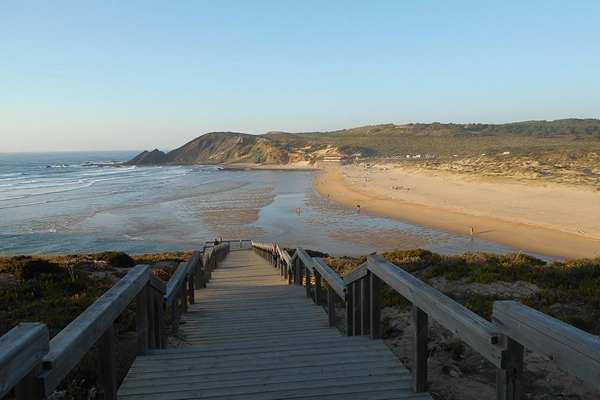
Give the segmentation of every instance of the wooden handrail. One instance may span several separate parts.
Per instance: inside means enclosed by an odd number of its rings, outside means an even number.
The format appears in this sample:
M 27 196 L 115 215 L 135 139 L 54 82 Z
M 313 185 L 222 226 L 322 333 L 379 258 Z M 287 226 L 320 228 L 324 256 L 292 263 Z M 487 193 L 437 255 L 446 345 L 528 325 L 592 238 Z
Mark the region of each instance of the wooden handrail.
M 94 345 L 99 346 L 100 379 L 105 398 L 110 399 L 116 398 L 116 374 L 114 354 L 114 337 L 113 323 L 131 302 L 136 298 L 136 333 L 139 355 L 147 354 L 148 348 L 165 347 L 164 314 L 165 299 L 173 301 L 177 292 L 186 287 L 186 282 L 193 282 L 192 271 L 201 264 L 199 252 L 194 252 L 188 262 L 181 265 L 174 275 L 174 279 L 167 284 L 152 273 L 148 265 L 137 265 L 49 342 L 47 327 L 43 324 L 22 324 L 1 338 L 0 364 L 1 370 L 0 389 L 3 393 L 13 387 L 27 375 L 28 385 L 17 384 L 17 391 L 21 387 L 27 391 L 26 395 L 18 395 L 18 398 L 45 398 L 53 391 L 89 350 Z M 229 244 L 224 244 L 210 252 L 209 259 L 220 257 L 229 249 Z
M 499 333 L 497 329 L 491 323 L 450 298 L 424 282 L 379 256 L 375 255 L 367 257 L 368 269 L 415 305 L 466 342 L 497 367 L 502 367 L 503 353 L 503 347 L 497 346 Z
M 348 286 L 365 277 L 368 275 L 369 271 L 367 261 L 347 273 L 343 277 L 343 286 Z
M 251 246 L 252 244 L 252 240 L 250 239 L 230 239 L 226 240 L 223 240 L 218 244 L 227 243 L 231 245 L 239 243 L 239 248 L 242 248 L 244 242 L 250 242 Z M 206 241 L 203 247 L 204 252 L 208 248 L 210 248 L 216 246 L 213 241 Z
M 523 346 L 544 355 L 547 359 L 552 361 L 564 370 L 595 386 L 600 390 L 600 338 L 590 334 L 515 301 L 496 301 L 493 305 L 493 322 L 496 328 L 509 339 L 520 344 L 522 346 L 513 346 L 515 350 L 511 355 L 514 360 L 512 367 L 518 372 L 522 371 L 523 353 Z M 503 399 L 519 399 L 522 392 L 522 380 L 520 372 L 503 377 L 507 386 L 500 388 Z
M 51 340 L 49 353 L 42 359 L 43 371 L 39 377 L 44 397 L 48 396 L 60 383 L 94 344 L 111 328 L 114 321 L 131 302 L 150 279 L 150 267 L 146 265 L 139 265 L 134 268 Z M 116 397 L 116 386 L 113 391 Z M 112 398 L 111 393 L 106 396 Z
M 307 297 L 311 297 L 311 273 L 315 278 L 315 296 L 314 300 L 317 305 L 322 305 L 322 298 L 321 279 L 325 279 L 327 283 L 327 307 L 329 318 L 329 326 L 335 326 L 335 295 L 337 294 L 344 299 L 344 288 L 342 279 L 326 264 L 319 258 L 311 258 L 303 248 L 297 248 L 292 257 L 277 245 L 277 257 L 273 257 L 273 249 L 276 245 L 272 243 L 264 243 L 252 242 L 253 249 L 264 258 L 273 263 L 276 267 L 280 264 L 282 275 L 287 279 L 290 284 L 294 283 L 298 285 L 306 284 L 306 291 Z
M 294 279 L 288 283 L 305 284 L 309 297 L 311 288 L 311 272 L 315 277 L 315 303 L 320 304 L 320 279 L 325 279 L 330 290 L 328 296 L 330 327 L 334 321 L 333 292 L 346 300 L 347 335 L 369 334 L 374 338 L 379 338 L 381 302 L 380 284 L 382 280 L 413 303 L 413 389 L 418 392 L 427 390 L 427 327 L 429 315 L 468 344 L 497 367 L 497 400 L 516 400 L 521 399 L 523 346 L 541 353 L 567 371 L 600 389 L 600 338 L 596 337 L 514 301 L 494 301 L 493 322 L 489 322 L 412 275 L 377 255 L 367 256 L 367 262 L 340 277 L 319 258 L 312 258 L 302 248 L 298 248 L 289 261 Z M 271 253 L 274 243 L 253 243 L 254 249 L 265 258 L 272 260 Z
M 170 305 L 173 301 L 175 297 L 179 295 L 181 291 L 181 287 L 185 284 L 187 279 L 195 265 L 189 262 L 181 262 L 178 267 L 167 283 L 167 289 L 166 293 L 164 297 L 166 306 Z
M 153 274 L 150 274 L 148 283 L 154 290 L 163 295 L 167 294 L 167 290 L 166 283 L 161 279 L 157 276 Z
M 313 260 L 314 269 L 319 272 L 321 276 L 334 291 L 338 295 L 342 298 L 344 298 L 344 280 L 340 277 L 320 258 L 315 257 Z
M 42 323 L 21 323 L 10 331 L 0 338 L 0 398 L 1 398 L 28 376 L 31 372 L 41 368 L 41 364 L 42 358 L 46 355 L 49 350 L 49 332 L 47 326 Z M 23 390 L 30 391 L 32 386 L 34 392 L 37 375 L 29 376 L 28 382 L 23 382 Z M 19 387 L 17 387 L 17 398 L 22 397 L 29 397 L 22 394 Z
M 311 256 L 308 255 L 305 250 L 301 248 L 297 248 L 295 253 L 294 255 L 294 259 L 299 258 L 307 269 L 311 272 L 314 272 L 313 260 Z
M 164 311 L 171 309 L 171 315 L 172 319 L 171 324 L 172 333 L 176 335 L 179 330 L 179 320 L 181 314 L 179 308 L 179 299 L 181 299 L 182 310 L 183 314 L 187 312 L 188 300 L 191 305 L 195 302 L 194 295 L 194 289 L 197 284 L 199 289 L 206 287 L 206 282 L 209 281 L 211 272 L 230 250 L 230 244 L 226 242 L 210 248 L 206 251 L 201 263 L 199 251 L 195 251 L 187 262 L 181 262 L 167 284 L 167 289 L 164 298 Z

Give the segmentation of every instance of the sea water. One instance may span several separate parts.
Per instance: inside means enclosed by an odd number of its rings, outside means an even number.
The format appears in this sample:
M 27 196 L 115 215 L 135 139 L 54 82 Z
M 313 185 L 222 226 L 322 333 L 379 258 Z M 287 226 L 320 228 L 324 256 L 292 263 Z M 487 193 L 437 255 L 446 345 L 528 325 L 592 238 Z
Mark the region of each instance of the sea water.
M 505 254 L 519 250 L 489 241 L 421 226 L 363 211 L 359 213 L 321 197 L 311 187 L 315 171 L 239 170 L 222 169 L 216 166 L 131 166 L 122 164 L 139 153 L 135 152 L 17 153 L 0 154 L 0 254 L 75 254 L 114 250 L 135 254 L 166 251 L 202 249 L 204 243 L 220 237 L 226 240 L 251 239 L 262 242 L 277 242 L 280 246 L 300 247 L 322 251 L 336 256 L 347 255 L 353 256 L 396 249 L 423 248 L 442 254 L 470 252 L 491 252 Z

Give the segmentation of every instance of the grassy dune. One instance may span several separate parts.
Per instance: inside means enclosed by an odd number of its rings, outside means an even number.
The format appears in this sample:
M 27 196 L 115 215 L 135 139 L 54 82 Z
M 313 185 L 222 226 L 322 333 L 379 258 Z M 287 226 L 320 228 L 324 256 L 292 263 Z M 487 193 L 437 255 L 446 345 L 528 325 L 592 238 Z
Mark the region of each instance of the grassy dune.
M 493 301 L 501 299 L 517 299 L 527 305 L 593 334 L 600 334 L 600 259 L 585 259 L 548 263 L 524 254 L 501 255 L 484 253 L 467 253 L 460 255 L 446 256 L 419 249 L 381 253 L 384 258 L 432 285 L 483 317 L 490 320 Z M 105 292 L 135 264 L 151 264 L 155 273 L 167 282 L 179 263 L 188 259 L 192 252 L 177 252 L 131 256 L 118 252 L 105 252 L 96 254 L 47 257 L 18 256 L 0 257 L 0 334 L 4 334 L 22 322 L 43 322 L 47 324 L 53 337 Z M 135 357 L 135 309 L 132 304 L 117 320 L 115 326 L 117 344 L 119 383 Z M 88 393 L 95 390 L 96 374 L 96 356 L 92 350 L 58 388 L 74 398 L 87 398 Z M 357 266 L 366 258 L 332 258 L 321 252 L 310 252 L 322 257 L 340 276 Z M 405 307 L 408 302 L 393 290 L 388 288 L 383 291 L 383 307 Z M 384 333 L 393 334 L 389 321 L 384 320 Z M 515 286 L 523 289 L 523 283 L 528 283 L 526 292 L 510 289 Z

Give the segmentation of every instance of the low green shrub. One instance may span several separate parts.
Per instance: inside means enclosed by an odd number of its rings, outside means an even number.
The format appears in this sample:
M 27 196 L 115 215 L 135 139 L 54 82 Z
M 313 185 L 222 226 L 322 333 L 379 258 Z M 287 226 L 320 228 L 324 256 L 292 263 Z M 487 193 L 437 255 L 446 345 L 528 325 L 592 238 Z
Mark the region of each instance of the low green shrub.
M 135 266 L 136 263 L 134 259 L 125 253 L 120 251 L 104 251 L 104 252 L 93 254 L 92 256 L 95 260 L 99 261 L 103 261 L 115 267 L 124 268 L 129 268 Z
M 305 249 L 306 253 L 311 257 L 317 257 L 324 258 L 329 257 L 329 254 L 320 251 L 308 249 Z M 293 255 L 293 253 L 290 253 L 290 255 Z
M 0 265 L 0 271 L 9 273 L 23 280 L 33 279 L 43 274 L 63 274 L 68 272 L 57 264 L 44 259 L 21 255 L 13 257 L 5 258 Z

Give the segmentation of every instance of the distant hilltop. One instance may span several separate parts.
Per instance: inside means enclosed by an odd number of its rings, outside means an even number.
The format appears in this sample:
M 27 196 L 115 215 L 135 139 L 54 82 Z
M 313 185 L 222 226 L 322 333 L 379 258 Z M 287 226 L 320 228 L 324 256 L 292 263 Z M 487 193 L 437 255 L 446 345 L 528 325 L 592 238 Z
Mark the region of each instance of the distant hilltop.
M 600 119 L 564 119 L 553 121 L 531 121 L 496 125 L 492 124 L 444 124 L 440 123 L 399 125 L 389 124 L 367 126 L 330 132 L 293 133 L 271 132 L 261 135 L 230 132 L 211 132 L 198 137 L 178 148 L 167 153 L 158 150 L 144 151 L 126 164 L 140 165 L 239 164 L 284 165 L 298 163 L 313 163 L 320 160 L 368 158 L 405 158 L 411 155 L 454 157 L 493 154 L 534 154 L 540 152 L 570 151 L 577 152 L 600 152 Z
M 262 136 L 241 133 L 223 132 L 213 132 L 201 136 L 172 151 L 165 153 L 156 149 L 150 152 L 145 151 L 128 162 L 128 164 L 141 165 L 172 164 L 184 165 L 195 164 L 218 164 L 241 163 L 268 164 L 286 164 L 289 160 L 286 152 L 277 148 L 276 142 Z

